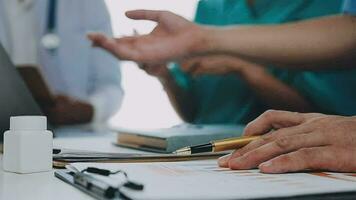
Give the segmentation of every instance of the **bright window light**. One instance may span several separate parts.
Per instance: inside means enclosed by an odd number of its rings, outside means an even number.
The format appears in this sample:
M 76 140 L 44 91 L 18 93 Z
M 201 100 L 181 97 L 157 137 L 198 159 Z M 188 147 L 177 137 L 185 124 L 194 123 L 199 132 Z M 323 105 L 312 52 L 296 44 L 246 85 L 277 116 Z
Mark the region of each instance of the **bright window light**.
M 114 126 L 132 128 L 154 128 L 167 127 L 181 123 L 182 121 L 175 112 L 169 101 L 167 96 L 161 85 L 157 79 L 148 75 L 137 67 L 135 63 L 131 62 L 121 62 L 122 78 L 122 83 L 125 94 L 124 100 L 121 109 L 110 121 L 110 125 Z M 196 8 L 197 0 L 151 0 L 147 1 L 141 0 L 106 0 L 111 16 L 115 36 L 129 35 L 133 34 L 134 29 L 141 33 L 147 33 L 151 31 L 155 23 L 144 21 L 137 21 L 131 20 L 125 17 L 125 11 L 136 9 L 168 10 L 183 16 L 189 19 L 193 18 Z

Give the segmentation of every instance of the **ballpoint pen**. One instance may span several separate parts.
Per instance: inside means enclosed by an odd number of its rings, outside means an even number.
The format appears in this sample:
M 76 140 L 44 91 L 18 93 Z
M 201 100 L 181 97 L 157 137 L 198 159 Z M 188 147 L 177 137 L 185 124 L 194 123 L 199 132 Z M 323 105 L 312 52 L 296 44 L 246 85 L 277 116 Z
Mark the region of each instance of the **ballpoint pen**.
M 214 152 L 218 152 L 236 149 L 242 147 L 246 145 L 252 141 L 260 137 L 261 136 L 249 136 L 247 137 L 239 137 L 231 138 L 220 140 L 212 141 L 208 143 L 194 146 L 190 146 L 179 149 L 172 153 L 182 155 L 188 155 L 200 153 Z

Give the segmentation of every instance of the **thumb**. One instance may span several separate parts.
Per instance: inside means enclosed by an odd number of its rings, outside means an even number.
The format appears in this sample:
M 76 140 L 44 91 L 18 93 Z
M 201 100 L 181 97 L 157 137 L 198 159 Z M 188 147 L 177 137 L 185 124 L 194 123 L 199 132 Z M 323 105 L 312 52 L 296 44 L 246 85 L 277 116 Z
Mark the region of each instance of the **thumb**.
M 160 19 L 164 11 L 146 10 L 131 10 L 133 11 L 128 11 L 126 12 L 126 16 L 131 19 L 138 20 L 148 20 L 152 21 L 159 22 Z

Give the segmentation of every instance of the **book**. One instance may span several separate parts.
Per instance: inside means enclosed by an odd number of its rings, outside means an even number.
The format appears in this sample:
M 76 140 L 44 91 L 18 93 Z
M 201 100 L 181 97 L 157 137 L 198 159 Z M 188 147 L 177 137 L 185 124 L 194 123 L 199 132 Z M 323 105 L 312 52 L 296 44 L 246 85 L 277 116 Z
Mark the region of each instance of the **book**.
M 137 130 L 120 128 L 116 128 L 115 131 L 118 132 L 117 144 L 121 146 L 163 153 L 170 153 L 180 148 L 187 146 L 196 145 L 209 142 L 215 140 L 223 139 L 233 137 L 237 137 L 241 136 L 243 132 L 244 126 L 240 125 L 201 125 L 184 124 L 170 128 L 147 130 Z

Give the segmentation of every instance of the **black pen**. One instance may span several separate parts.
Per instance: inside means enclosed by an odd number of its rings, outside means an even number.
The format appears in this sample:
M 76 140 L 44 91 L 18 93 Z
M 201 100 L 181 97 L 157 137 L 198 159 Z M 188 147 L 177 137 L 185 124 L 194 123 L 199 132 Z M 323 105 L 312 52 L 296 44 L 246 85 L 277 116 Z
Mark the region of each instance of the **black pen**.
M 208 143 L 199 145 L 186 147 L 179 149 L 172 153 L 179 155 L 188 155 L 200 153 L 214 152 L 218 152 L 222 151 L 231 150 L 235 149 L 240 148 L 248 144 L 254 140 L 259 138 L 261 136 L 247 136 L 243 137 L 231 138 L 220 140 L 212 141 Z

